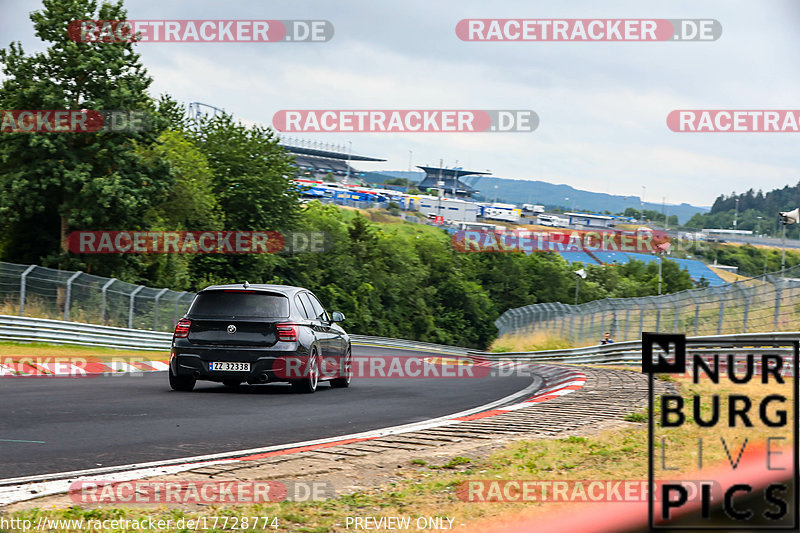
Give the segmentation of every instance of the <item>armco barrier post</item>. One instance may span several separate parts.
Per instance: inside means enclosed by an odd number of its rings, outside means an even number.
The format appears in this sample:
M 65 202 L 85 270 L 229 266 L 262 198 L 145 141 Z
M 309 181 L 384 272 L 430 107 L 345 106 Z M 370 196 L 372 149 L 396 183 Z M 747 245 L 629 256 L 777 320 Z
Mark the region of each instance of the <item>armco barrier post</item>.
M 630 307 L 626 307 L 625 312 L 624 323 L 624 327 L 621 339 L 623 341 L 629 340 L 628 339 L 629 322 L 630 316 Z
M 76 271 L 73 275 L 69 277 L 66 283 L 65 305 L 64 310 L 64 320 L 69 321 L 70 310 L 71 302 L 71 296 L 72 282 L 83 273 L 80 271 Z
M 129 311 L 128 324 L 128 328 L 131 329 L 133 328 L 133 320 L 134 306 L 135 298 L 138 293 L 146 287 L 143 286 L 139 286 L 130 294 Z
M 775 288 L 774 313 L 773 326 L 775 331 L 779 330 L 778 329 L 780 307 L 780 303 L 782 290 L 782 285 L 779 280 L 774 281 L 772 279 L 768 280 L 772 283 Z
M 568 337 L 571 343 L 576 343 L 575 330 L 575 321 L 576 311 L 573 307 L 570 312 L 570 323 Z
M 689 295 L 692 299 L 695 305 L 694 324 L 694 335 L 696 336 L 698 335 L 699 321 L 700 304 L 694 295 L 692 291 L 687 291 Z
M 655 331 L 657 332 L 661 331 L 660 327 L 662 306 L 661 307 L 661 302 L 660 302 L 656 299 L 654 304 L 656 308 L 656 324 Z
M 32 270 L 36 268 L 36 265 L 29 265 L 26 269 L 21 275 L 20 282 L 20 299 L 19 316 L 24 316 L 24 312 L 26 293 L 26 280 L 27 276 Z
M 640 306 L 639 307 L 639 330 L 636 335 L 638 337 L 642 336 L 641 335 L 642 331 L 644 331 L 644 301 L 642 301 Z
M 116 278 L 111 278 L 101 287 L 101 323 L 106 325 L 106 317 L 107 295 L 107 290 L 116 280 Z
M 153 328 L 153 330 L 158 330 L 158 310 L 159 300 L 162 295 L 170 289 L 163 288 L 155 295 L 154 300 Z
M 185 292 L 179 292 L 174 304 L 174 311 L 173 328 L 174 328 L 178 321 L 178 315 L 179 303 L 182 298 L 186 295 L 192 293 L 188 293 L 184 291 Z
M 745 288 L 740 286 L 738 283 L 734 283 L 733 286 L 743 293 L 744 301 L 744 308 L 742 328 L 742 333 L 747 333 L 748 325 L 748 316 L 749 312 L 750 296 L 748 292 Z
M 587 332 L 586 336 L 590 339 L 592 338 L 593 332 L 594 313 L 587 310 L 583 312 L 588 315 L 587 319 L 588 323 Z M 586 303 L 587 306 L 591 307 L 589 303 Z
M 676 333 L 679 331 L 680 326 L 679 322 L 680 312 L 680 304 L 679 306 L 680 301 L 678 297 L 673 296 L 675 317 L 674 321 L 673 332 Z
M 178 319 L 178 306 L 179 302 L 183 295 L 182 291 L 181 293 L 178 293 L 174 303 L 173 325 L 173 329 L 177 323 Z

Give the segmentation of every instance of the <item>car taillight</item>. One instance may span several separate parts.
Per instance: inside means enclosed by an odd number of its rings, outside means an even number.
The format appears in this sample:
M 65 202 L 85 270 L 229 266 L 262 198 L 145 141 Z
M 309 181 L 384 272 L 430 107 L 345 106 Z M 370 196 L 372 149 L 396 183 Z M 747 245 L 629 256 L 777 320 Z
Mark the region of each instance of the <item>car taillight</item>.
M 298 329 L 297 325 L 289 324 L 279 324 L 275 327 L 277 328 L 278 338 L 279 341 L 284 341 L 293 342 L 297 341 Z
M 174 332 L 174 338 L 184 338 L 188 336 L 191 325 L 191 320 L 187 319 L 180 319 L 176 325 Z

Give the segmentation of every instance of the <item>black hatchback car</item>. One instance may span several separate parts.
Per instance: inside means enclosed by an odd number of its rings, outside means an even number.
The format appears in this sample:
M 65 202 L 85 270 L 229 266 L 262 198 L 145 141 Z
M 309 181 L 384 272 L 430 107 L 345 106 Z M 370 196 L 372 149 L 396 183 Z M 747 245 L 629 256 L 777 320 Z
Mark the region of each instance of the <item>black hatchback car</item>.
M 332 387 L 343 388 L 350 385 L 352 360 L 350 338 L 338 324 L 345 319 L 341 312 L 328 313 L 313 293 L 303 288 L 282 285 L 250 284 L 246 282 L 239 285 L 219 285 L 207 287 L 195 296 L 186 315 L 177 323 L 173 337 L 169 368 L 169 380 L 172 390 L 191 391 L 198 380 L 216 381 L 232 387 L 245 383 L 289 382 L 297 392 L 314 393 L 320 381 L 328 381 Z

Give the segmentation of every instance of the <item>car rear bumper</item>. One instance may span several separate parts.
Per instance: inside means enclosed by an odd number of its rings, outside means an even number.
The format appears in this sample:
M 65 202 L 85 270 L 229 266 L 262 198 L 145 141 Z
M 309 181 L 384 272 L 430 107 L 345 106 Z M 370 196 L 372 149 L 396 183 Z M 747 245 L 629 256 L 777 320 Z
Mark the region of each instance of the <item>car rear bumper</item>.
M 190 376 L 196 379 L 220 382 L 227 381 L 234 381 L 254 383 L 262 383 L 278 381 L 287 381 L 303 378 L 308 351 L 295 343 L 285 343 L 289 349 L 261 349 L 230 347 L 174 346 L 170 358 L 170 369 L 175 376 Z M 211 362 L 243 362 L 250 363 L 250 371 L 215 371 L 210 368 Z

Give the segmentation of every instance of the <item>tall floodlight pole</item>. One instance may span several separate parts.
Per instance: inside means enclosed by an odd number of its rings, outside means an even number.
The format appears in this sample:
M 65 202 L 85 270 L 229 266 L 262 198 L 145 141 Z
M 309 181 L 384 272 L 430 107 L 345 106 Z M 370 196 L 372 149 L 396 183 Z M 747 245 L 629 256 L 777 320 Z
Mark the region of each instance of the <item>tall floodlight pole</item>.
M 586 279 L 587 275 L 585 270 L 586 269 L 582 268 L 578 270 L 573 272 L 576 276 L 575 304 L 577 307 L 578 301 L 579 287 L 581 279 Z
M 444 182 L 442 177 L 443 165 L 443 159 L 440 158 L 439 178 L 437 183 L 438 189 L 438 205 L 437 216 L 441 216 L 441 209 L 442 197 L 444 194 Z
M 785 221 L 782 225 L 782 240 L 781 238 L 782 246 L 781 272 L 785 269 L 785 255 L 786 249 L 785 242 L 786 224 Z
M 763 236 L 763 231 L 761 228 L 761 222 L 765 218 L 761 216 L 757 216 L 757 227 L 758 225 L 757 234 Z M 767 267 L 768 251 L 764 250 L 764 255 L 763 274 L 766 275 L 767 271 Z
M 641 219 L 643 222 L 645 218 L 644 213 L 644 204 L 645 198 L 646 186 L 642 186 L 641 207 Z
M 739 198 L 735 198 L 735 215 L 733 223 L 733 229 L 737 231 L 738 219 L 738 208 Z
M 454 168 L 453 185 L 452 189 L 452 193 L 454 200 L 456 197 L 456 185 L 458 173 L 457 170 L 458 161 L 457 159 Z
M 662 295 L 662 267 L 663 259 L 662 254 L 658 254 L 659 259 L 658 270 L 658 295 Z
M 347 164 L 345 183 L 349 185 L 350 169 L 350 165 L 352 150 L 352 141 L 348 141 L 349 146 Z
M 782 224 L 782 250 L 781 271 L 785 270 L 785 253 L 786 249 L 785 242 L 786 225 L 800 222 L 800 207 L 787 212 L 779 212 Z

